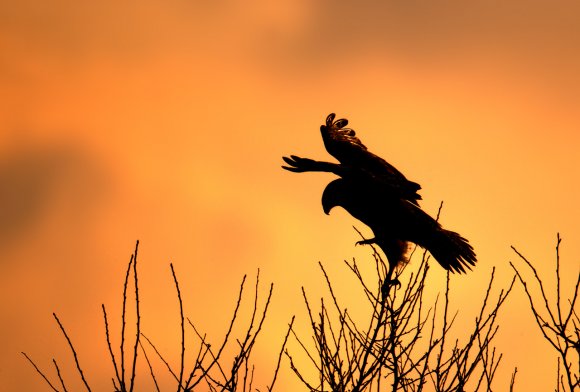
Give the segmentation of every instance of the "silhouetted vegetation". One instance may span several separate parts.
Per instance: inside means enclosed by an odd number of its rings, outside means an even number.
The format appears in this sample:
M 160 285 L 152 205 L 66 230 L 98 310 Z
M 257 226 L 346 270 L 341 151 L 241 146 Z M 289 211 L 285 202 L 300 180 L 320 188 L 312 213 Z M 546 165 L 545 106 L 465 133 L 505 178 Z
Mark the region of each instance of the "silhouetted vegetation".
M 530 261 L 514 248 L 523 264 L 521 268 L 510 262 L 515 274 L 508 286 L 498 290 L 493 269 L 486 291 L 481 293 L 481 302 L 470 329 L 458 331 L 456 326 L 461 311 L 453 312 L 453 285 L 448 272 L 444 291 L 432 301 L 424 293 L 429 283 L 429 256 L 425 252 L 420 259 L 390 272 L 388 264 L 375 249 L 373 255 L 374 273 L 365 275 L 355 260 L 345 263 L 365 300 L 356 303 L 358 316 L 354 317 L 344 304 L 344 296 L 321 263 L 320 267 L 329 295 L 315 302 L 302 290 L 311 336 L 300 336 L 295 328 L 293 317 L 286 332 L 280 334 L 281 346 L 276 364 L 272 364 L 271 381 L 260 389 L 254 385 L 255 369 L 250 357 L 267 316 L 273 292 L 272 283 L 262 299 L 258 272 L 255 282 L 249 320 L 244 325 L 242 335 L 234 338 L 234 324 L 239 324 L 247 278 L 243 277 L 232 315 L 224 337 L 218 344 L 212 345 L 207 336 L 184 315 L 182 295 L 174 266 L 170 265 L 179 306 L 180 356 L 178 363 L 172 364 L 142 330 L 137 262 L 138 243 L 129 262 L 124 282 L 119 347 L 115 349 L 110 316 L 102 305 L 105 330 L 105 339 L 113 368 L 112 387 L 114 391 L 141 390 L 147 376 L 158 392 L 162 389 L 158 380 L 162 371 L 174 380 L 172 389 L 179 391 L 207 390 L 212 391 L 229 391 L 274 390 L 284 360 L 308 391 L 470 391 L 515 390 L 517 369 L 513 371 L 511 380 L 494 381 L 503 356 L 493 344 L 499 328 L 498 316 L 518 280 L 523 288 L 540 331 L 558 354 L 558 365 L 556 391 L 574 391 L 580 388 L 579 368 L 580 360 L 580 321 L 576 310 L 580 281 L 579 272 L 570 298 L 563 295 L 559 253 L 561 240 L 559 236 L 556 248 L 556 290 L 550 290 Z M 68 391 L 57 361 L 53 359 L 54 377 L 42 370 L 27 354 L 23 354 L 52 391 Z M 53 316 L 71 351 L 78 374 L 85 389 L 91 391 L 90 382 L 86 378 L 74 345 L 58 316 Z M 136 363 L 143 360 L 150 374 L 139 373 Z M 161 370 L 153 362 L 155 356 L 163 364 Z M 130 306 L 135 322 L 128 323 Z M 287 346 L 291 335 L 293 339 L 292 350 Z
M 537 325 L 544 337 L 558 353 L 556 391 L 573 391 L 580 388 L 580 318 L 575 308 L 578 298 L 580 283 L 580 273 L 578 274 L 572 294 L 569 298 L 564 297 L 561 290 L 562 282 L 560 268 L 560 250 L 561 239 L 558 233 L 556 246 L 555 279 L 556 287 L 554 296 L 554 290 L 549 290 L 530 261 L 515 248 L 511 247 L 524 263 L 528 273 L 533 276 L 525 280 L 523 269 L 518 269 L 514 264 L 510 263 L 524 289 Z
M 226 333 L 222 341 L 214 347 L 189 318 L 185 318 L 183 310 L 183 302 L 176 273 L 172 264 L 170 264 L 180 311 L 180 361 L 178 365 L 171 365 L 157 348 L 152 340 L 141 331 L 141 320 L 137 266 L 138 243 L 130 260 L 123 287 L 123 297 L 121 321 L 120 346 L 117 354 L 113 348 L 110 335 L 109 320 L 105 306 L 102 305 L 107 344 L 114 370 L 112 381 L 114 391 L 125 392 L 136 390 L 136 365 L 140 352 L 146 362 L 156 391 L 160 391 L 157 374 L 158 370 L 154 369 L 150 358 L 153 353 L 159 358 L 175 381 L 176 391 L 193 391 L 199 387 L 213 391 L 249 391 L 254 389 L 253 378 L 255 370 L 251 360 L 251 354 L 266 317 L 273 291 L 273 284 L 270 285 L 267 297 L 263 305 L 259 305 L 259 294 L 260 290 L 259 271 L 256 277 L 251 315 L 242 337 L 234 339 L 232 332 L 237 321 L 246 284 L 246 275 L 242 280 L 235 308 Z M 24 351 L 23 354 L 53 391 L 67 391 L 56 360 L 53 360 L 60 386 L 58 388 Z M 128 293 L 131 283 L 134 290 L 135 321 L 132 341 L 129 343 L 127 319 Z M 87 391 L 92 391 L 81 368 L 75 348 L 58 317 L 54 314 L 56 320 L 71 349 L 79 375 Z M 270 392 L 274 387 L 280 367 L 280 363 L 293 321 L 293 318 L 282 345 L 271 383 L 265 387 Z M 196 343 L 186 342 L 186 319 L 189 328 L 193 331 L 196 338 Z M 192 350 L 196 346 L 193 364 L 187 364 L 185 358 L 186 349 Z M 236 347 L 233 357 L 224 357 L 225 350 L 228 345 Z
M 405 266 L 395 272 L 396 281 L 390 280 L 388 266 L 379 254 L 375 251 L 376 276 L 364 277 L 355 261 L 346 263 L 364 292 L 368 317 L 361 320 L 354 320 L 339 298 L 324 267 L 320 264 L 331 297 L 330 306 L 322 300 L 318 311 L 314 312 L 305 292 L 304 299 L 307 307 L 315 343 L 315 348 L 308 348 L 303 338 L 295 336 L 318 373 L 317 380 L 307 380 L 302 373 L 303 364 L 295 364 L 290 353 L 291 367 L 307 388 L 312 391 L 380 391 L 384 390 L 401 391 L 420 391 L 424 389 L 438 391 L 491 390 L 492 382 L 502 356 L 496 352 L 492 343 L 498 329 L 497 320 L 498 311 L 512 290 L 515 278 L 506 290 L 501 290 L 496 299 L 492 299 L 493 272 L 478 315 L 466 340 L 454 339 L 451 334 L 456 315 L 450 315 L 450 280 L 448 272 L 444 296 L 428 306 L 423 292 L 428 279 L 429 264 L 425 253 L 418 268 L 404 279 L 400 279 Z M 401 287 L 397 286 L 399 280 L 404 282 Z

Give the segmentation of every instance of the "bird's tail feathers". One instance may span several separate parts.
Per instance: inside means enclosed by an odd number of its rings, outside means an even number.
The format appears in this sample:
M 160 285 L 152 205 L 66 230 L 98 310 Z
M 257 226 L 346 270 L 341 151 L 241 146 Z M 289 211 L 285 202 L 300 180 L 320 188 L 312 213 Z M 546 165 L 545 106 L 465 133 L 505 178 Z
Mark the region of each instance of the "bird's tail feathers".
M 473 247 L 469 244 L 468 240 L 459 235 L 458 233 L 440 228 L 433 236 L 431 241 L 426 246 L 429 251 L 432 255 L 443 268 L 452 272 L 457 272 L 462 273 L 474 266 L 477 260 Z

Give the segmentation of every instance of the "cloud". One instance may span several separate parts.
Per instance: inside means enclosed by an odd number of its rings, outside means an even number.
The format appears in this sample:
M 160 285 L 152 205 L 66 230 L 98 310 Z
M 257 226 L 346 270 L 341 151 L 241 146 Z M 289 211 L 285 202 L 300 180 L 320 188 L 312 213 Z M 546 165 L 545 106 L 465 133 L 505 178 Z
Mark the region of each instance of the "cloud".
M 300 19 L 301 29 L 273 34 L 264 26 L 262 33 L 256 33 L 263 56 L 272 62 L 272 55 L 279 61 L 274 64 L 284 67 L 285 63 L 303 70 L 314 65 L 328 69 L 346 62 L 379 58 L 386 62 L 401 62 L 418 66 L 431 67 L 441 65 L 448 68 L 465 67 L 466 63 L 494 64 L 516 66 L 527 72 L 531 69 L 550 70 L 555 66 L 572 74 L 580 62 L 580 32 L 575 15 L 580 11 L 580 5 L 567 2 L 513 1 L 505 3 L 442 1 L 435 2 L 417 1 L 413 2 L 364 0 L 360 2 L 340 1 L 324 1 L 312 2 Z
M 0 164 L 0 251 L 14 243 L 20 243 L 35 229 L 52 210 L 58 209 L 57 214 L 61 216 L 68 214 L 71 219 L 82 219 L 82 215 L 91 210 L 106 188 L 104 179 L 96 163 L 92 161 L 84 151 L 76 146 L 53 144 L 39 146 L 29 144 L 12 149 L 3 155 Z

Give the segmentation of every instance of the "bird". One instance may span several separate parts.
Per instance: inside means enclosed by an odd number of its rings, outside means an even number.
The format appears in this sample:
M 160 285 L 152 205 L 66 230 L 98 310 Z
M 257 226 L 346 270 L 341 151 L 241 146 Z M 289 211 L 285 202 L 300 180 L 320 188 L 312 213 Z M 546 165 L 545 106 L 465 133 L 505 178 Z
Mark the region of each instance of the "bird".
M 305 172 L 309 171 L 330 172 L 344 178 L 365 178 L 379 187 L 388 192 L 410 201 L 417 205 L 421 197 L 418 192 L 422 187 L 417 183 L 409 180 L 398 170 L 382 158 L 368 150 L 358 137 L 353 129 L 344 127 L 349 124 L 347 119 L 341 119 L 335 120 L 335 113 L 330 113 L 327 117 L 325 123 L 320 128 L 324 145 L 329 154 L 336 158 L 341 163 L 318 161 L 293 155 L 282 158 L 289 166 L 281 166 L 286 170 L 294 172 Z
M 347 128 L 348 120 L 343 118 L 337 119 L 335 114 L 331 113 L 326 118 L 325 124 L 320 127 L 321 134 L 325 148 L 339 163 L 319 161 L 294 155 L 282 157 L 288 166 L 281 166 L 286 170 L 293 172 L 330 172 L 340 177 L 329 183 L 323 191 L 322 200 L 323 211 L 328 215 L 335 206 L 343 207 L 349 214 L 369 227 L 373 232 L 374 238 L 357 242 L 357 244 L 376 244 L 382 249 L 389 263 L 389 277 L 396 267 L 405 263 L 405 256 L 411 242 L 428 250 L 438 263 L 447 271 L 462 273 L 472 268 L 477 260 L 473 248 L 465 238 L 455 232 L 443 229 L 438 222 L 421 209 L 418 202 L 422 198 L 417 192 L 422 188 L 419 184 L 409 180 L 398 170 L 381 157 L 369 151 L 358 137 L 353 129 Z
M 339 206 L 345 209 L 349 214 L 369 227 L 374 234 L 374 238 L 361 241 L 357 244 L 377 244 L 384 252 L 388 260 L 391 270 L 405 262 L 405 256 L 410 242 L 428 250 L 435 259 L 446 271 L 463 273 L 476 264 L 476 256 L 473 248 L 465 238 L 455 232 L 444 229 L 439 223 L 420 208 L 408 200 L 401 199 L 377 189 L 372 182 L 352 180 L 340 178 L 329 183 L 323 191 L 322 200 L 323 211 L 327 214 L 335 207 Z

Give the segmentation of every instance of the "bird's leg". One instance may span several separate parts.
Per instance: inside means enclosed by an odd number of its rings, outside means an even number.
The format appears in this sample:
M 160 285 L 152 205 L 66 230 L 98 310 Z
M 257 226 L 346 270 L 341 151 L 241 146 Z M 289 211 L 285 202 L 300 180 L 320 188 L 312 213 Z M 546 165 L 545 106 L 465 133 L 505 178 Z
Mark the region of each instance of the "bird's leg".
M 401 287 L 401 282 L 395 277 L 394 279 L 392 278 L 395 270 L 395 265 L 390 264 L 389 269 L 381 287 L 381 293 L 384 299 L 389 294 L 390 288 L 394 285 L 396 290 L 397 289 Z
M 397 286 L 396 287 L 396 289 L 401 288 L 401 283 L 397 277 L 395 271 L 396 273 L 396 269 L 399 264 L 400 263 L 389 263 L 389 270 L 388 274 L 386 278 L 386 284 L 388 281 L 388 284 Z
M 391 289 L 391 287 L 395 286 L 395 289 L 400 289 L 401 285 L 400 281 L 396 278 L 394 279 L 385 279 L 381 287 L 381 293 L 383 300 L 388 296 Z

